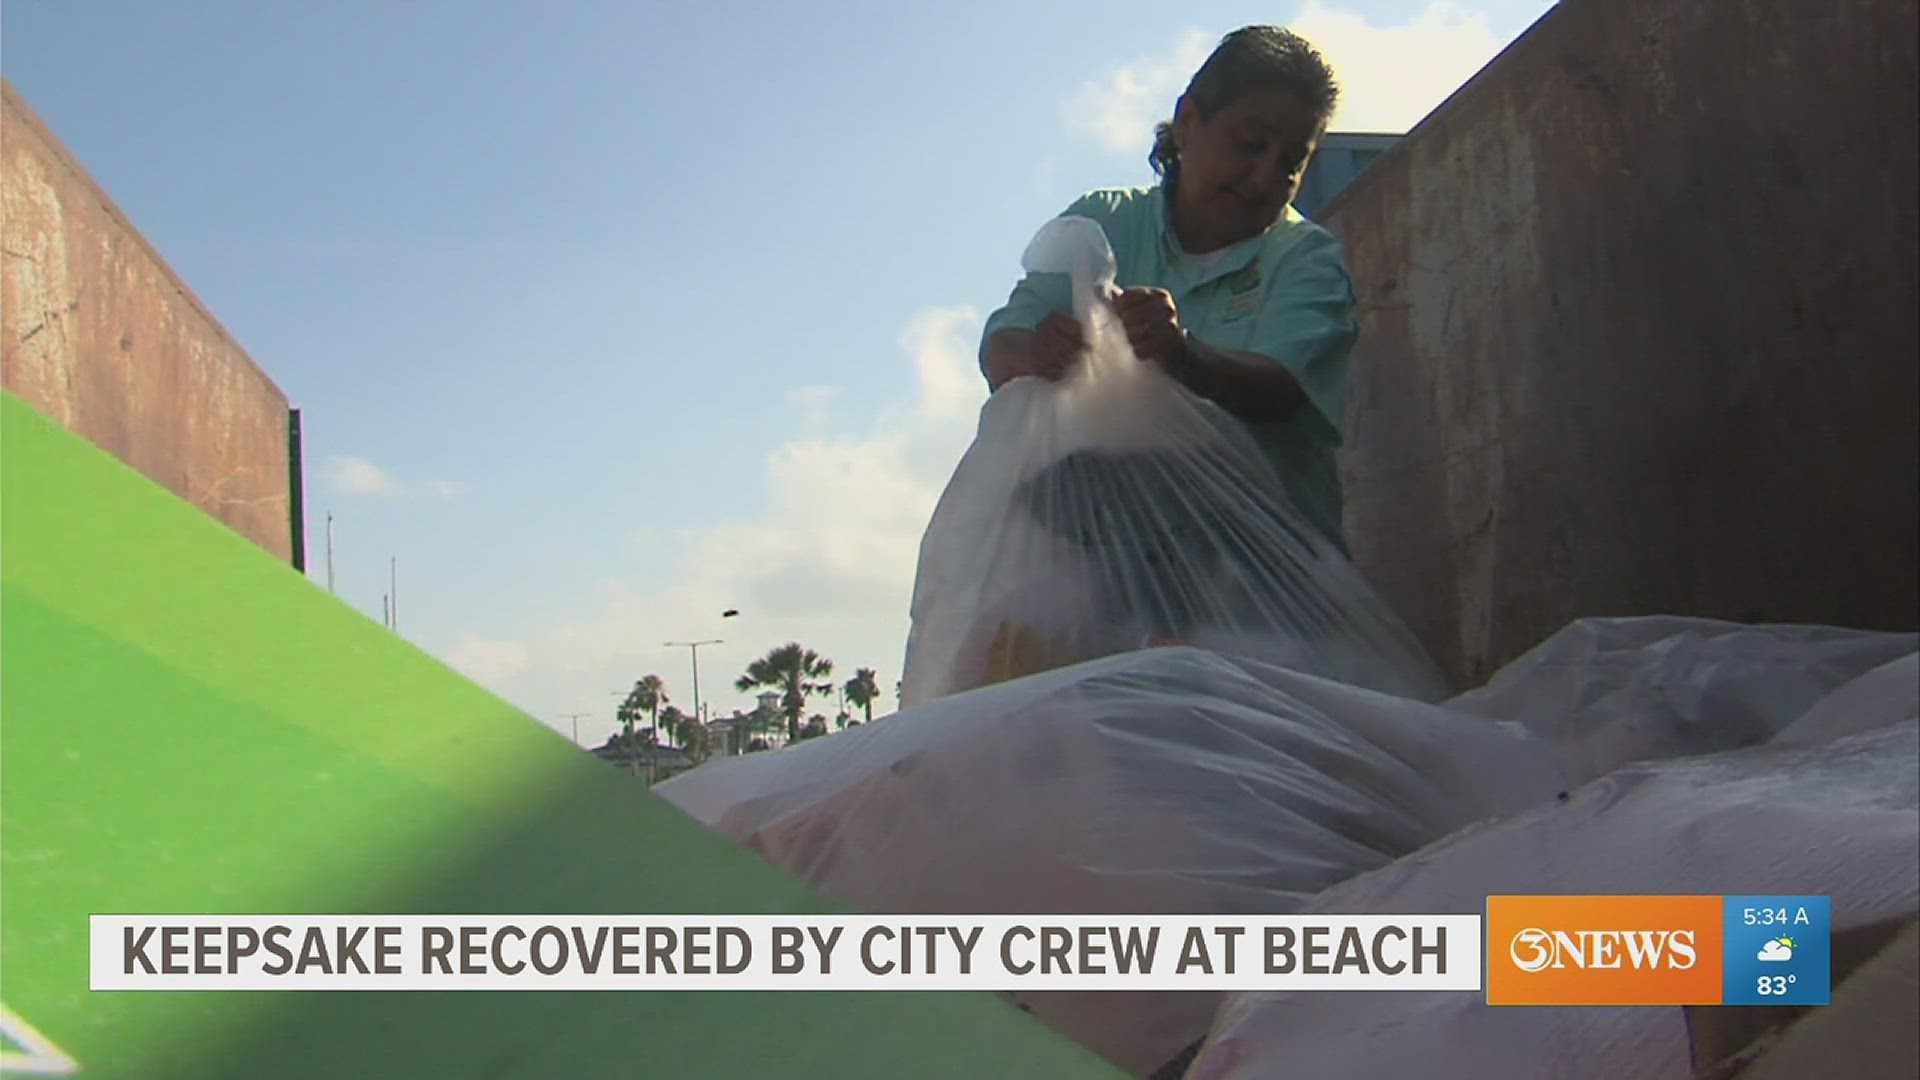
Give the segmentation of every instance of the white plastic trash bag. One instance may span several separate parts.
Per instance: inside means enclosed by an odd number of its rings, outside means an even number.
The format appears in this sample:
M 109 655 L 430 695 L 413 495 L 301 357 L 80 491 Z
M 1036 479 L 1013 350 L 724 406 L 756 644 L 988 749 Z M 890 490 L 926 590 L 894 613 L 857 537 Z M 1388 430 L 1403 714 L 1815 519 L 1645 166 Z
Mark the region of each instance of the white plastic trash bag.
M 1905 721 L 1810 748 L 1770 746 L 1632 765 L 1578 790 L 1566 804 L 1475 829 L 1326 892 L 1306 909 L 1325 913 L 1482 913 L 1488 894 L 1828 895 L 1835 933 L 1914 914 L 1920 901 L 1920 723 Z M 1694 1080 L 1687 1016 L 1680 1007 L 1489 1007 L 1478 994 L 1408 992 L 1302 993 L 1270 992 L 1230 995 L 1186 1080 L 1261 1080 L 1279 1075 L 1354 1080 L 1405 1076 L 1433 1080 L 1480 1080 L 1487 1077 L 1553 1077 L 1557 1080 Z
M 1579 619 L 1500 670 L 1485 686 L 1451 699 L 1448 706 L 1495 718 L 1520 722 L 1562 750 L 1562 768 L 1579 784 L 1633 761 L 1759 745 L 1794 722 L 1826 694 L 1872 669 L 1920 649 L 1920 635 L 1794 625 L 1748 625 L 1680 616 Z
M 1131 652 L 947 698 L 854 729 L 775 752 L 714 761 L 657 787 L 666 799 L 834 898 L 874 913 L 1234 915 L 1291 911 L 1318 891 L 1403 855 L 1483 817 L 1551 801 L 1563 789 L 1546 752 L 1523 729 L 1192 647 Z M 1147 1075 L 1205 1034 L 1219 994 L 1089 993 L 1032 994 L 1020 1000 L 1051 1026 L 1139 1075 Z
M 1114 284 L 1114 256 L 1097 222 L 1064 216 L 1043 227 L 1022 259 L 1029 273 L 1069 275 L 1089 354 L 1063 382 L 1015 379 L 994 393 L 982 410 L 976 439 L 956 469 L 922 539 L 901 703 L 910 706 L 978 687 L 1129 650 L 1175 643 L 1232 652 L 1356 684 L 1430 700 L 1444 695 L 1443 683 L 1423 651 L 1332 542 L 1310 526 L 1245 428 L 1134 355 L 1106 298 Z
M 1772 739 L 1772 744 L 1783 746 L 1817 746 L 1850 735 L 1920 720 L 1920 653 L 1913 653 L 1879 666 L 1834 690 Z

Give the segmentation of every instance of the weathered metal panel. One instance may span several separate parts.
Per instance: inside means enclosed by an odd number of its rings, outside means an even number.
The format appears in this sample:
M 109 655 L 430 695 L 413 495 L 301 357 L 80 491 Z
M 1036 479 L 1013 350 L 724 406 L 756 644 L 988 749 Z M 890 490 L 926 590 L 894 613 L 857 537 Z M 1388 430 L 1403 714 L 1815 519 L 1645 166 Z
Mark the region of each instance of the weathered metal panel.
M 1915 7 L 1911 0 L 1565 0 L 1329 206 L 1320 217 L 1346 243 L 1363 317 L 1346 466 L 1354 555 L 1461 684 L 1472 684 L 1576 616 L 1657 613 L 1913 630 L 1920 607 L 1920 352 Z
M 9 85 L 4 83 L 4 114 L 0 121 L 0 346 L 0 379 L 9 390 L 284 560 L 293 555 L 289 500 L 288 403 L 284 395 L 216 321 Z

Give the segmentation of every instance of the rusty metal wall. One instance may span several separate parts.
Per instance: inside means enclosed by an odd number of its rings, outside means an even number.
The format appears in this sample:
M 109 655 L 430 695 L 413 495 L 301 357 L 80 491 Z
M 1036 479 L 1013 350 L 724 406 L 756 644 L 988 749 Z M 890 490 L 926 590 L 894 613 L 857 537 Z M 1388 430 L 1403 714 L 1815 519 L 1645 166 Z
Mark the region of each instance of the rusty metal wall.
M 9 85 L 0 83 L 5 103 L 0 132 L 0 380 L 7 389 L 284 560 L 293 558 L 287 398 L 209 313 Z
M 1363 319 L 1345 467 L 1354 555 L 1461 685 L 1473 684 L 1575 617 L 1657 613 L 1914 630 L 1920 605 L 1920 416 L 1916 140 L 1916 4 L 1903 0 L 1565 0 L 1330 205 L 1321 218 L 1346 243 Z

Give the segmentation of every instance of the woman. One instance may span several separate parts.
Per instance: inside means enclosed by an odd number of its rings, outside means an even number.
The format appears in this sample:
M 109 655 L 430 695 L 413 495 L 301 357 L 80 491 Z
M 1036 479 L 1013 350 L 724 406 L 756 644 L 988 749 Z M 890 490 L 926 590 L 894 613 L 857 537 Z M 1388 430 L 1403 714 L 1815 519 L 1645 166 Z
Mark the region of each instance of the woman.
M 1135 352 L 1247 427 L 1280 474 L 1295 505 L 1308 520 L 1342 548 L 1342 500 L 1335 459 L 1344 413 L 1349 353 L 1357 335 L 1352 288 L 1336 239 L 1292 210 L 1291 201 L 1337 103 L 1338 86 L 1326 61 L 1307 41 L 1284 29 L 1253 25 L 1228 35 L 1190 81 L 1171 122 L 1159 125 L 1150 159 L 1162 182 L 1151 187 L 1102 189 L 1085 195 L 1064 212 L 1093 219 L 1104 228 L 1117 258 L 1119 292 L 1111 300 Z M 1080 325 L 1072 315 L 1070 283 L 1060 275 L 1028 274 L 986 323 L 981 351 L 982 369 L 993 389 L 1021 376 L 1060 380 L 1082 351 Z

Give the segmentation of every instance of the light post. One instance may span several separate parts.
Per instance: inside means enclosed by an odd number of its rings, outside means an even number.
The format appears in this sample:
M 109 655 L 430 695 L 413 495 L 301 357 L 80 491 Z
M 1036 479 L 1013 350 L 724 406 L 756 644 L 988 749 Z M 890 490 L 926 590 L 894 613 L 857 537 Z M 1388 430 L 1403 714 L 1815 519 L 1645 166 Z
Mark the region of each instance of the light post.
M 666 647 L 688 647 L 691 655 L 694 716 L 697 722 L 701 714 L 701 705 L 698 670 L 698 649 L 703 646 L 724 643 L 719 639 L 708 639 L 708 640 L 685 642 L 665 642 Z
M 592 714 L 586 713 L 562 714 L 561 719 L 569 719 L 572 723 L 572 738 L 575 745 L 579 747 L 578 726 L 578 719 Z
M 701 723 L 704 719 L 700 693 L 698 666 L 698 651 L 700 647 L 725 643 L 720 639 L 709 639 L 700 641 L 666 642 L 664 646 L 672 648 L 683 647 L 689 648 L 692 672 L 693 706 L 693 718 L 696 723 Z M 721 619 L 735 618 L 739 613 L 737 609 L 727 609 L 721 613 Z

